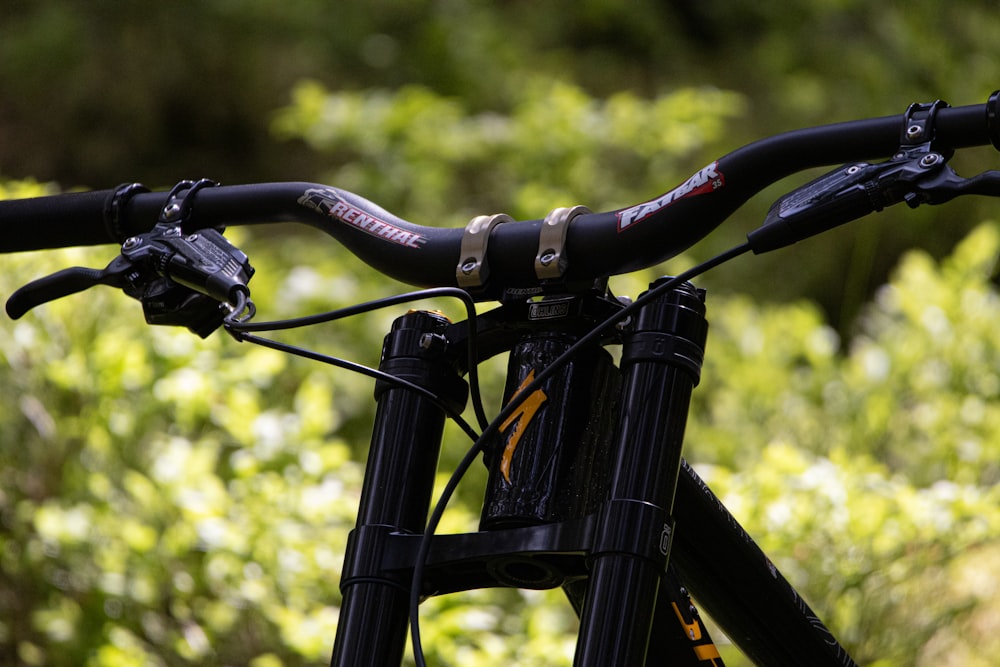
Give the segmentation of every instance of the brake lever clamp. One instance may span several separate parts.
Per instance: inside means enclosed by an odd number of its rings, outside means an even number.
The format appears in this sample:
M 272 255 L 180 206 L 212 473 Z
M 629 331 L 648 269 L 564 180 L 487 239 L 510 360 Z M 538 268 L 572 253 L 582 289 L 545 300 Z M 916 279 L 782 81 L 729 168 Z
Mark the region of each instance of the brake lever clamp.
M 946 161 L 951 158 L 954 151 L 949 148 L 947 150 L 935 145 L 936 137 L 936 125 L 937 115 L 940 110 L 951 106 L 942 100 L 938 100 L 932 103 L 918 104 L 911 104 L 905 112 L 900 134 L 900 147 L 894 158 L 902 159 L 919 154 L 925 154 L 935 151 L 942 153 Z

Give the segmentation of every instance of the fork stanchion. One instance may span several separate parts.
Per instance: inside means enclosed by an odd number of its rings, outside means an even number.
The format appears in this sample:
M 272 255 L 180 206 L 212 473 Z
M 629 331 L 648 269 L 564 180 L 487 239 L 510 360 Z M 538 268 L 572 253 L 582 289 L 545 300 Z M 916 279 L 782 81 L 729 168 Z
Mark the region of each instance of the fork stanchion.
M 621 367 L 624 376 L 621 409 L 609 500 L 605 505 L 592 555 L 591 577 L 583 609 L 575 666 L 582 667 L 613 665 L 624 667 L 644 665 L 660 581 L 666 571 L 673 531 L 672 508 L 681 462 L 681 450 L 691 393 L 699 378 L 707 330 L 704 314 L 704 293 L 685 282 L 643 308 L 623 337 Z
M 408 624 L 409 577 L 381 569 L 379 562 L 393 533 L 421 534 L 424 530 L 433 487 L 445 417 L 442 409 L 414 391 L 380 382 L 376 387 L 377 410 L 360 503 L 357 525 L 350 538 L 341 581 L 343 596 L 331 667 L 399 664 L 403 656 Z M 396 320 L 384 344 L 380 369 L 426 388 L 460 411 L 467 398 L 467 385 L 447 360 L 443 333 L 448 323 L 444 317 L 429 312 L 411 312 Z

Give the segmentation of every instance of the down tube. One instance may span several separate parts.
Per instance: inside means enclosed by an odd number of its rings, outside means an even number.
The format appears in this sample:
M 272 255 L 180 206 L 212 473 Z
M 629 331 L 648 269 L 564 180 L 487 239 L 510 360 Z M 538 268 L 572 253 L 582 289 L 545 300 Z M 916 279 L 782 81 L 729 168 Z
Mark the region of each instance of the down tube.
M 852 658 L 687 462 L 683 461 L 681 469 L 674 508 L 676 525 L 671 560 L 682 580 L 695 598 L 740 649 L 757 664 L 768 665 L 849 667 L 855 665 Z

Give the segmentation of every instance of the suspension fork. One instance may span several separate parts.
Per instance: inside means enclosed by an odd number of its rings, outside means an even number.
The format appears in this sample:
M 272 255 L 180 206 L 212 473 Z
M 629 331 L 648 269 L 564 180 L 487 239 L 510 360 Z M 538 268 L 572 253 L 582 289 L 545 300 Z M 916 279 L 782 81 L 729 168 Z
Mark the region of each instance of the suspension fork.
M 699 380 L 707 329 L 704 313 L 704 293 L 685 283 L 642 308 L 623 337 L 622 359 L 623 387 L 610 491 L 598 529 L 598 536 L 591 554 L 590 580 L 583 607 L 575 665 L 580 667 L 613 666 L 644 666 L 660 583 L 666 569 L 673 533 L 672 511 L 681 463 L 682 442 L 692 390 Z
M 375 390 L 377 408 L 356 527 L 350 535 L 341 582 L 343 597 L 331 667 L 399 665 L 402 659 L 407 635 L 409 580 L 377 568 L 391 534 L 420 534 L 424 530 L 432 493 L 445 418 L 443 409 L 424 396 L 405 388 L 379 381 Z M 397 318 L 384 342 L 380 370 L 426 388 L 459 413 L 467 401 L 467 385 L 448 359 L 444 334 L 449 320 L 433 313 L 418 311 Z

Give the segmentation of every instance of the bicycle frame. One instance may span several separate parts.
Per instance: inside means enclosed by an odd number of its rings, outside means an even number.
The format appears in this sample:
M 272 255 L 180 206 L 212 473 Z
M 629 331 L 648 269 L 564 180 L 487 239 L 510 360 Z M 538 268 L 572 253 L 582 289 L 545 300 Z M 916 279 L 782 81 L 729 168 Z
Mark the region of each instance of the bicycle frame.
M 684 282 L 647 305 L 605 340 L 622 346 L 618 367 L 598 344 L 588 348 L 534 390 L 529 383 L 618 304 L 598 292 L 506 306 L 481 318 L 482 358 L 509 349 L 505 403 L 519 403 L 485 451 L 489 475 L 479 533 L 434 536 L 423 567 L 420 595 L 427 596 L 487 587 L 562 588 L 581 619 L 575 665 L 722 665 L 720 656 L 687 593 L 689 588 L 737 645 L 754 660 L 766 664 L 850 665 L 854 662 L 680 455 L 691 392 L 699 379 L 707 330 L 703 292 Z M 445 414 L 442 407 L 408 389 L 381 384 L 375 389 L 378 405 L 357 525 L 350 538 L 341 585 L 344 595 L 332 666 L 399 665 L 405 648 L 410 585 L 428 512 Z M 397 319 L 385 341 L 380 369 L 421 385 L 460 411 L 467 389 L 461 377 L 467 340 L 466 323 L 454 325 L 434 313 L 414 312 Z
M 400 218 L 358 195 L 330 186 L 296 183 L 225 186 L 185 180 L 168 193 L 151 192 L 137 183 L 110 190 L 2 202 L 3 252 L 118 242 L 123 254 L 101 271 L 76 266 L 34 281 L 12 294 L 6 308 L 14 318 L 43 303 L 101 284 L 116 286 L 142 302 L 148 322 L 186 326 L 202 336 L 221 326 L 241 341 L 260 328 L 246 322 L 255 312 L 247 283 L 253 271 L 244 254 L 207 229 L 295 220 L 322 229 L 368 265 L 397 280 L 425 287 L 457 289 L 472 301 L 500 301 L 501 307 L 470 322 L 453 324 L 435 313 L 413 312 L 396 321 L 385 341 L 376 392 L 377 410 L 357 525 L 351 534 L 341 583 L 344 597 L 332 665 L 398 665 L 405 647 L 407 621 L 419 597 L 493 586 L 563 589 L 581 620 L 575 665 L 719 664 L 717 653 L 688 598 L 688 588 L 750 659 L 768 664 L 850 665 L 854 662 L 681 456 L 690 394 L 699 379 L 706 335 L 703 293 L 678 280 L 659 284 L 626 308 L 603 287 L 609 277 L 653 266 L 693 246 L 767 185 L 807 167 L 843 165 L 778 200 L 747 242 L 697 267 L 702 272 L 744 252 L 767 253 L 894 204 L 940 204 L 967 193 L 1000 197 L 1000 171 L 962 179 L 946 163 L 957 148 L 990 145 L 1000 149 L 1000 90 L 984 104 L 952 108 L 941 102 L 911 105 L 903 115 L 832 124 L 775 135 L 730 152 L 655 200 L 594 214 L 583 207 L 556 209 L 543 219 L 516 221 L 505 215 L 478 216 L 463 229 L 422 226 Z M 428 514 L 445 416 L 463 410 L 468 388 L 462 376 L 477 362 L 501 352 L 510 352 L 504 409 L 470 453 L 482 451 L 490 473 L 478 533 L 427 537 Z M 601 348 L 621 344 L 617 367 Z

